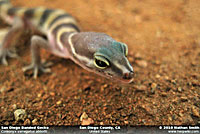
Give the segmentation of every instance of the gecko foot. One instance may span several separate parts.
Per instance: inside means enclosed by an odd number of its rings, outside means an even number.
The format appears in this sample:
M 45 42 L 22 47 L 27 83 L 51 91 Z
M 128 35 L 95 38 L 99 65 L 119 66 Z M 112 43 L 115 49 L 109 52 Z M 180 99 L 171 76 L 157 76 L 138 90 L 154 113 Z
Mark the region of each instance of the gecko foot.
M 0 61 L 3 65 L 8 66 L 7 57 L 14 58 L 18 58 L 19 57 L 16 52 L 15 50 L 1 49 L 0 50 Z
M 46 68 L 52 64 L 50 63 L 45 63 L 35 64 L 33 63 L 29 65 L 22 68 L 23 72 L 25 72 L 29 70 L 33 70 L 33 78 L 36 79 L 37 79 L 38 73 L 40 71 L 44 73 L 50 73 L 51 71 L 51 69 L 50 68 Z

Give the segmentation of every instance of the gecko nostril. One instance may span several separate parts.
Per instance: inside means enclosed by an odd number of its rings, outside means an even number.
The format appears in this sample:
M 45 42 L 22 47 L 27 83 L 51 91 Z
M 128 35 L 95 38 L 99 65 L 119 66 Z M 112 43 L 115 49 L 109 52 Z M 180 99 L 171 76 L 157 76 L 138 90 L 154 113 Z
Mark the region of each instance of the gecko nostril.
M 135 72 L 132 71 L 124 73 L 123 78 L 124 79 L 132 79 L 134 74 L 134 73 Z

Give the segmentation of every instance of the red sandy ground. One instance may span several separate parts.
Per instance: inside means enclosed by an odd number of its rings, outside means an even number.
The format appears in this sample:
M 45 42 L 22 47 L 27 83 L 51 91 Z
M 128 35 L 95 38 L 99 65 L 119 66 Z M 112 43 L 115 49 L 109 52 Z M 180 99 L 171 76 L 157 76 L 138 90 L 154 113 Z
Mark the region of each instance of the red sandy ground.
M 24 74 L 21 69 L 25 65 L 30 63 L 29 45 L 27 44 L 20 52 L 21 60 L 9 59 L 9 67 L 0 66 L 0 112 L 0 125 L 18 124 L 63 125 L 77 125 L 81 124 L 80 117 L 84 112 L 93 120 L 95 125 L 117 124 L 120 125 L 158 125 L 162 124 L 169 125 L 200 124 L 200 118 L 199 112 L 200 104 L 200 7 L 200 0 L 149 0 L 71 0 L 67 1 L 61 0 L 13 0 L 12 3 L 19 6 L 34 7 L 41 6 L 64 9 L 76 17 L 83 31 L 94 31 L 107 33 L 117 40 L 128 44 L 129 48 L 129 58 L 134 68 L 135 72 L 134 82 L 128 85 L 122 85 L 111 80 L 106 79 L 84 70 L 69 60 L 61 59 L 52 55 L 42 51 L 43 58 L 53 62 L 52 70 L 53 74 L 42 74 L 37 80 L 33 80 L 31 72 Z M 25 109 L 28 115 L 26 121 L 19 122 L 15 121 L 13 114 L 15 110 L 20 108 Z

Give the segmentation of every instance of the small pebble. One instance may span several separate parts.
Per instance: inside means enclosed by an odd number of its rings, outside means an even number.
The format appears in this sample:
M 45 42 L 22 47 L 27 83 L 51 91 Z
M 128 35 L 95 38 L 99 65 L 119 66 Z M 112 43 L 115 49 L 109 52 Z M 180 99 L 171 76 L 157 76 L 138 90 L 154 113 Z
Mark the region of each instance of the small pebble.
M 31 123 L 30 119 L 27 119 L 24 121 L 24 125 L 30 125 Z
M 135 17 L 135 22 L 137 23 L 141 23 L 142 21 L 142 20 L 141 16 L 137 15 Z
M 3 124 L 5 125 L 9 125 L 9 121 L 7 121 Z
M 169 76 L 165 76 L 164 78 L 165 80 L 169 80 Z
M 169 104 L 170 108 L 170 110 L 174 110 L 174 106 L 171 104 Z
M 129 122 L 128 121 L 124 121 L 125 124 L 129 124 Z
M 58 114 L 58 117 L 61 118 L 62 118 L 62 114 Z
M 192 114 L 197 117 L 200 117 L 200 113 L 199 115 L 200 110 L 194 106 L 192 108 Z
M 55 93 L 54 92 L 50 92 L 51 97 L 52 96 L 55 96 Z
M 150 90 L 151 94 L 155 94 L 155 88 L 151 88 L 151 92 Z
M 58 105 L 59 105 L 63 102 L 60 100 L 55 103 Z
M 155 77 L 157 78 L 159 78 L 162 77 L 158 74 L 157 73 Z
M 12 107 L 13 109 L 17 109 L 17 105 L 15 104 L 13 104 Z
M 163 97 L 167 97 L 167 93 L 164 92 L 160 95 Z
M 1 87 L 0 89 L 0 93 L 2 93 L 7 89 L 5 87 Z
M 182 102 L 186 102 L 188 100 L 187 97 L 182 97 L 180 98 Z
M 41 97 L 45 100 L 50 96 L 46 94 Z
M 162 33 L 162 31 L 161 30 L 157 30 L 156 33 L 156 37 L 159 37 L 157 38 L 161 37 Z
M 129 55 L 128 59 L 131 63 L 134 62 L 134 57 L 130 56 Z
M 192 86 L 200 86 L 200 84 L 198 80 L 193 80 L 192 82 Z
M 156 83 L 152 83 L 151 86 L 151 93 L 154 94 L 155 94 L 155 89 L 157 88 L 157 84 Z
M 139 85 L 135 86 L 136 90 L 139 91 L 143 91 L 147 90 L 147 87 L 144 85 Z
M 156 65 L 160 65 L 162 63 L 160 61 L 156 60 L 151 62 Z
M 103 92 L 104 91 L 104 87 L 102 86 L 101 85 L 100 91 Z
M 137 53 L 133 56 L 137 59 L 142 59 L 143 58 L 141 53 L 137 52 L 139 53 Z
M 180 87 L 179 86 L 177 90 L 179 91 L 177 92 L 182 92 L 182 88 Z
M 42 95 L 42 93 L 39 93 L 37 96 L 39 99 Z
M 171 80 L 171 83 L 175 85 L 176 85 L 176 80 Z
M 85 111 L 81 116 L 80 119 L 80 121 L 83 121 L 83 119 L 88 119 L 88 116 Z
M 137 60 L 135 61 L 138 66 L 144 68 L 146 68 L 148 64 L 147 61 L 143 60 Z
M 173 120 L 176 120 L 177 119 L 177 115 L 175 114 L 173 114 L 172 117 Z
M 179 113 L 179 116 L 182 117 L 183 117 L 183 113 Z
M 94 124 L 94 120 L 91 118 L 87 118 L 89 119 L 83 119 L 81 123 L 81 125 L 89 125 Z
M 157 86 L 157 84 L 156 83 L 152 83 L 151 85 L 152 86 L 150 87 L 155 89 Z
M 192 61 L 191 65 L 194 66 L 196 66 L 198 64 L 194 61 Z
M 20 121 L 20 120 L 24 121 L 26 119 L 27 115 L 25 110 L 23 109 L 17 109 L 17 111 L 16 109 L 14 113 L 15 119 L 16 121 Z
M 39 122 L 38 121 L 36 118 L 32 120 L 32 124 L 35 125 Z
M 172 117 L 170 115 L 168 118 L 169 121 L 172 121 Z

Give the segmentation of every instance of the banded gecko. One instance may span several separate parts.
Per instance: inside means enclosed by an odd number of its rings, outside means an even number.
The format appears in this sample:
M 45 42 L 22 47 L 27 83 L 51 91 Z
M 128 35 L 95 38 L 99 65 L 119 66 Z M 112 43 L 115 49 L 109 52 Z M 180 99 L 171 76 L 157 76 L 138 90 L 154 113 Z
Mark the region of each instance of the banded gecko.
M 16 7 L 12 6 L 9 0 L 0 0 L 0 17 L 7 23 L 11 26 L 10 30 L 6 33 L 5 37 L 0 45 L 0 62 L 5 65 L 8 65 L 6 57 L 15 57 L 18 55 L 14 52 L 10 51 L 10 47 L 12 44 L 21 33 L 26 30 L 30 30 L 32 32 L 31 43 L 31 56 L 32 61 L 30 65 L 23 68 L 23 71 L 33 70 L 33 77 L 36 79 L 39 71 L 46 73 L 51 71 L 46 65 L 41 62 L 40 53 L 40 48 L 44 49 L 55 55 L 63 58 L 70 59 L 83 68 L 87 70 L 98 74 L 105 77 L 117 80 L 124 82 L 129 83 L 133 80 L 133 69 L 129 62 L 127 58 L 128 52 L 128 48 L 126 44 L 121 42 L 118 42 L 108 35 L 103 33 L 91 32 L 81 32 L 79 28 L 75 19 L 69 14 L 62 10 L 56 9 L 52 9 L 41 7 L 34 8 Z

